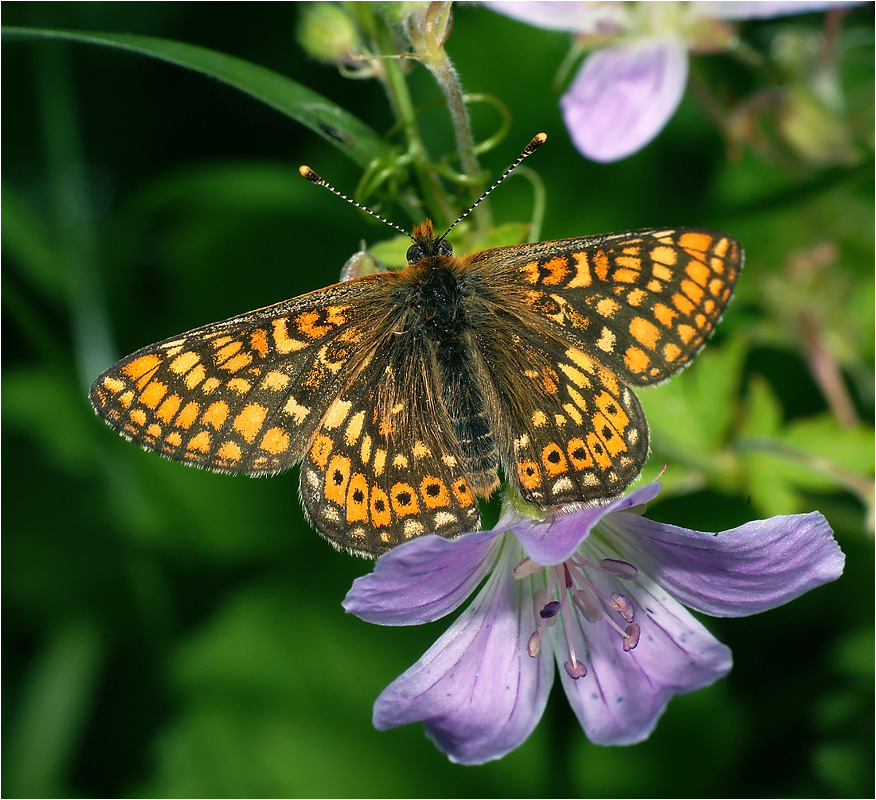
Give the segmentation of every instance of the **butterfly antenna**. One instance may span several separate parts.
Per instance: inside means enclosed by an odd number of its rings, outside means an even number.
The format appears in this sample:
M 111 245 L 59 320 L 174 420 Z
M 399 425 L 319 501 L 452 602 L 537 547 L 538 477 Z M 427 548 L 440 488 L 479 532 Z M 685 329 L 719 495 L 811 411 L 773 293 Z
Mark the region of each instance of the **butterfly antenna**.
M 546 134 L 542 132 L 538 134 L 531 140 L 518 157 L 505 171 L 490 188 L 489 188 L 457 219 L 438 240 L 443 240 L 457 224 L 467 217 L 486 197 L 502 183 L 523 160 L 537 150 L 540 146 L 544 144 L 547 138 Z
M 324 187 L 337 196 L 359 209 L 364 211 L 373 217 L 379 220 L 413 240 L 413 238 L 410 233 L 399 226 L 351 198 L 345 195 L 335 188 L 308 166 L 304 165 L 299 167 L 299 174 L 309 181 L 317 185 Z

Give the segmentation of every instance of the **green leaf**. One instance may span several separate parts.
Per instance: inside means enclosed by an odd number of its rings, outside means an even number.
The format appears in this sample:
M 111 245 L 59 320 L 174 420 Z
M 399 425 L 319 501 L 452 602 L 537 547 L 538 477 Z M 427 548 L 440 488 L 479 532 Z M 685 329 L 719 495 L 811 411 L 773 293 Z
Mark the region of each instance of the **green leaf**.
M 365 168 L 375 160 L 388 158 L 393 150 L 377 133 L 354 116 L 321 95 L 293 80 L 273 71 L 241 59 L 198 46 L 161 38 L 126 34 L 7 27 L 2 30 L 6 42 L 24 40 L 56 40 L 101 45 L 149 56 L 203 73 L 246 93 L 306 126 Z

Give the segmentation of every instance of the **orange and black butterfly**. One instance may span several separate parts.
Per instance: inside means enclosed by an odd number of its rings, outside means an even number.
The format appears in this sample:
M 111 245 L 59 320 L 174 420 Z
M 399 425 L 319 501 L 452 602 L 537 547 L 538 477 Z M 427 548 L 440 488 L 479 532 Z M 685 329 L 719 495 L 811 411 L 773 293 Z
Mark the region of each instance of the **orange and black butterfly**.
M 525 499 L 542 507 L 597 502 L 617 496 L 639 475 L 648 453 L 648 426 L 632 387 L 659 383 L 684 368 L 704 345 L 729 301 L 744 258 L 738 241 L 724 234 L 696 228 L 662 228 L 494 248 L 460 258 L 428 222 L 414 229 L 406 269 L 364 276 L 149 345 L 115 364 L 94 382 L 89 396 L 98 414 L 127 438 L 166 457 L 219 472 L 254 476 L 278 473 L 300 462 L 300 496 L 308 519 L 337 547 L 372 557 L 416 536 L 436 533 L 450 538 L 479 526 L 478 496 L 487 497 L 498 487 L 500 469 Z M 547 137 L 538 135 L 514 165 L 535 150 Z M 304 177 L 325 183 L 306 167 Z

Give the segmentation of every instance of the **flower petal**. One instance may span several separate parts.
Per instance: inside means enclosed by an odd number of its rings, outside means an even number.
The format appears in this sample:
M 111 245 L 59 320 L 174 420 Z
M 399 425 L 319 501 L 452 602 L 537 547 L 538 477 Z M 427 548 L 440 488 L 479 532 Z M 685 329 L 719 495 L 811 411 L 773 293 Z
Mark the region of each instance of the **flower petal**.
M 522 555 L 518 546 L 506 546 L 493 573 L 475 600 L 418 662 L 387 687 L 375 702 L 373 719 L 375 727 L 381 730 L 421 720 L 425 722 L 426 733 L 453 762 L 477 764 L 502 757 L 526 740 L 543 714 L 553 679 L 553 665 L 549 658 L 531 658 L 527 653 L 527 644 L 531 631 L 531 597 L 511 575 L 513 555 Z M 510 536 L 505 544 L 514 544 Z
M 554 30 L 570 31 L 581 34 L 591 34 L 609 33 L 621 30 L 628 24 L 628 14 L 622 3 L 560 2 L 552 0 L 538 1 L 517 1 L 489 0 L 483 4 L 494 11 L 534 26 Z
M 697 532 L 631 515 L 624 515 L 623 525 L 639 542 L 633 541 L 621 530 L 617 531 L 634 547 L 642 547 L 653 560 L 653 568 L 646 568 L 652 577 L 686 605 L 714 616 L 744 616 L 781 605 L 813 588 L 836 579 L 843 571 L 844 557 L 825 518 L 818 511 L 750 522 L 734 529 L 715 534 Z
M 523 546 L 528 556 L 538 563 L 546 566 L 561 563 L 571 556 L 588 535 L 593 526 L 607 514 L 647 503 L 659 493 L 662 484 L 652 482 L 616 499 L 602 506 L 576 509 L 567 513 L 561 513 L 549 519 L 539 520 L 525 519 L 518 516 L 504 525 L 502 519 L 497 525 L 496 530 L 511 530 Z
M 651 734 L 671 697 L 710 685 L 728 673 L 732 666 L 731 651 L 718 641 L 683 607 L 656 584 L 642 577 L 634 584 L 594 576 L 594 582 L 604 593 L 620 590 L 632 600 L 641 634 L 638 646 L 629 652 L 623 652 L 623 638 L 604 620 L 588 624 L 580 614 L 574 616 L 573 641 L 576 652 L 588 668 L 588 675 L 575 681 L 560 669 L 561 682 L 571 705 L 589 739 L 596 744 L 618 745 L 639 743 Z M 582 549 L 585 556 L 598 560 L 610 552 L 605 547 L 591 548 L 589 543 Z M 553 642 L 558 663 L 569 657 L 555 637 Z
M 653 139 L 665 125 L 677 108 L 686 86 L 688 63 L 686 46 L 679 37 L 665 37 L 638 40 L 626 45 L 611 47 L 593 53 L 587 58 L 570 87 L 560 100 L 565 123 L 576 147 L 584 156 L 600 162 L 612 162 L 633 154 Z
M 793 14 L 827 11 L 834 7 L 845 7 L 862 4 L 859 2 L 844 2 L 836 0 L 733 0 L 729 2 L 725 0 L 701 0 L 691 4 L 691 13 L 697 16 L 708 18 L 728 20 L 761 19 Z
M 356 579 L 342 604 L 346 611 L 366 621 L 384 625 L 413 625 L 434 621 L 458 607 L 474 590 L 494 563 L 494 556 L 490 550 L 500 531 L 484 531 L 467 534 L 454 540 L 448 540 L 436 535 L 424 536 L 394 548 L 378 559 L 372 573 Z

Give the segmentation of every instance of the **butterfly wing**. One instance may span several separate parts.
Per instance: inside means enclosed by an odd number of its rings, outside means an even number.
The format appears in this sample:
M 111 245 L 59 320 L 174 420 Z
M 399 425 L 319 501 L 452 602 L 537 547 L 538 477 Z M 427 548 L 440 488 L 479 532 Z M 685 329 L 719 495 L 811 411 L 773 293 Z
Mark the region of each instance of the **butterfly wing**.
M 430 533 L 451 536 L 477 527 L 480 519 L 479 508 L 465 470 L 463 458 L 437 384 L 439 375 L 431 348 L 425 340 L 398 332 L 400 328 L 376 336 L 377 345 L 351 384 L 330 404 L 301 466 L 300 487 L 302 503 L 313 524 L 336 546 L 363 555 L 376 555 L 414 537 Z
M 225 473 L 274 474 L 298 462 L 333 398 L 346 386 L 363 358 L 366 336 L 380 320 L 381 275 L 377 275 L 337 285 L 218 323 L 207 325 L 141 349 L 108 369 L 91 385 L 90 398 L 98 414 L 125 437 L 171 459 Z
M 683 369 L 695 357 L 713 331 L 729 301 L 744 260 L 740 243 L 727 235 L 703 229 L 683 228 L 646 230 L 507 247 L 475 254 L 469 261 L 473 267 L 489 263 L 493 281 L 516 287 L 514 299 L 527 306 L 548 326 L 633 386 L 656 384 Z

